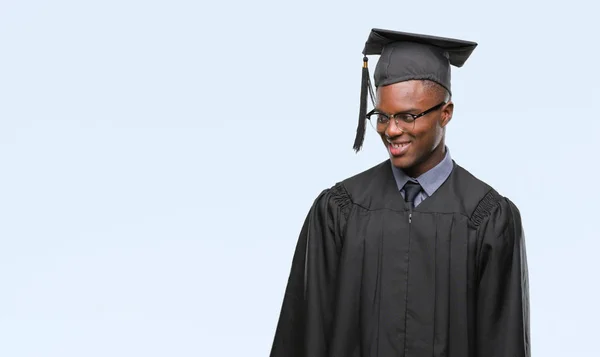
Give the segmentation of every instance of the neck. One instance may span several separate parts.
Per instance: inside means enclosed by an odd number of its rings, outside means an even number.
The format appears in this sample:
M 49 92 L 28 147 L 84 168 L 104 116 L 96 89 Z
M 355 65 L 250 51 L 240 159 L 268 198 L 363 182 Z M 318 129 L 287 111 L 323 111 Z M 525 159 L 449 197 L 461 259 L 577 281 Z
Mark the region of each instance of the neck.
M 412 167 L 404 170 L 406 174 L 413 178 L 416 178 L 435 167 L 437 165 L 444 159 L 446 152 L 444 140 L 443 139 L 440 143 L 423 161 Z

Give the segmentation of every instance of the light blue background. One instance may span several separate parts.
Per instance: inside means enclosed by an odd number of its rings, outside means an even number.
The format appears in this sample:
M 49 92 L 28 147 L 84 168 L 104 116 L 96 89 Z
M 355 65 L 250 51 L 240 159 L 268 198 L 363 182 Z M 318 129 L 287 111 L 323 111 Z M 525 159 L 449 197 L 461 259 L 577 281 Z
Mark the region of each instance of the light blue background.
M 221 1 L 1 1 L 0 12 L 0 357 L 45 356 L 268 356 L 297 236 L 311 202 L 322 189 L 386 159 L 386 152 L 372 131 L 368 132 L 364 151 L 356 156 L 352 150 L 358 104 L 362 48 L 371 26 L 468 39 L 480 44 L 467 64 L 453 73 L 455 114 L 448 131 L 448 144 L 455 160 L 519 205 L 527 235 L 531 284 L 532 339 L 534 356 L 590 356 L 597 352 L 599 311 L 599 211 L 598 167 L 599 133 L 598 8 L 590 1 L 508 1 L 489 3 L 470 1 L 403 2 L 395 1 Z

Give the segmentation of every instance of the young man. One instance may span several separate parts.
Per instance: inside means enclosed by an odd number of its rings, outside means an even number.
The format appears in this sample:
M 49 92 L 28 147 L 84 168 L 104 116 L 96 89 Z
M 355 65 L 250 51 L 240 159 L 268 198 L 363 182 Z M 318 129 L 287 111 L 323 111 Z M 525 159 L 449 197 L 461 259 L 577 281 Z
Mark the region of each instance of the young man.
M 359 125 L 354 148 L 360 151 L 367 119 L 376 128 L 389 154 L 389 160 L 323 191 L 314 202 L 300 233 L 271 352 L 271 357 L 424 357 L 436 356 L 459 357 L 530 357 L 528 278 L 525 247 L 520 215 L 516 206 L 485 183 L 477 179 L 452 160 L 444 141 L 446 127 L 452 117 L 450 65 L 461 67 L 478 44 L 467 41 L 373 29 L 363 52 L 365 56 Z M 375 109 L 366 114 L 367 93 L 372 95 L 366 55 L 381 54 L 373 77 L 377 90 Z

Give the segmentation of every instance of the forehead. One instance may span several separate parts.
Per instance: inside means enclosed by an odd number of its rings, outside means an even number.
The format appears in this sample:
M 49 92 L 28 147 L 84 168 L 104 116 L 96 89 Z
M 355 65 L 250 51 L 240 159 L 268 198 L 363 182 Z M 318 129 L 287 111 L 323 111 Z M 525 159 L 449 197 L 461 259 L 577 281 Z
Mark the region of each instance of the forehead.
M 377 90 L 376 106 L 380 110 L 391 113 L 421 109 L 426 106 L 435 99 L 432 95 L 432 91 L 419 80 L 411 80 L 380 87 Z

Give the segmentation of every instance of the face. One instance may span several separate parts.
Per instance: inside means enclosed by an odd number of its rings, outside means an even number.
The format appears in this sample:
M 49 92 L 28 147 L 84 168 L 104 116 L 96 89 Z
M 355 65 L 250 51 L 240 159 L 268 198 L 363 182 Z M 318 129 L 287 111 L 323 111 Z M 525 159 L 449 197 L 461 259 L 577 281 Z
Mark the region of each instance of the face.
M 402 120 L 398 120 L 400 130 L 392 118 L 386 126 L 378 131 L 394 165 L 413 177 L 417 177 L 437 165 L 444 158 L 444 142 L 445 128 L 452 116 L 453 104 L 449 102 L 441 108 L 420 117 L 410 124 L 403 123 Z M 377 89 L 377 96 L 376 109 L 389 115 L 397 113 L 405 113 L 418 114 L 442 102 L 445 98 L 429 87 L 424 85 L 422 81 L 415 80 L 396 83 L 391 85 L 381 87 Z

